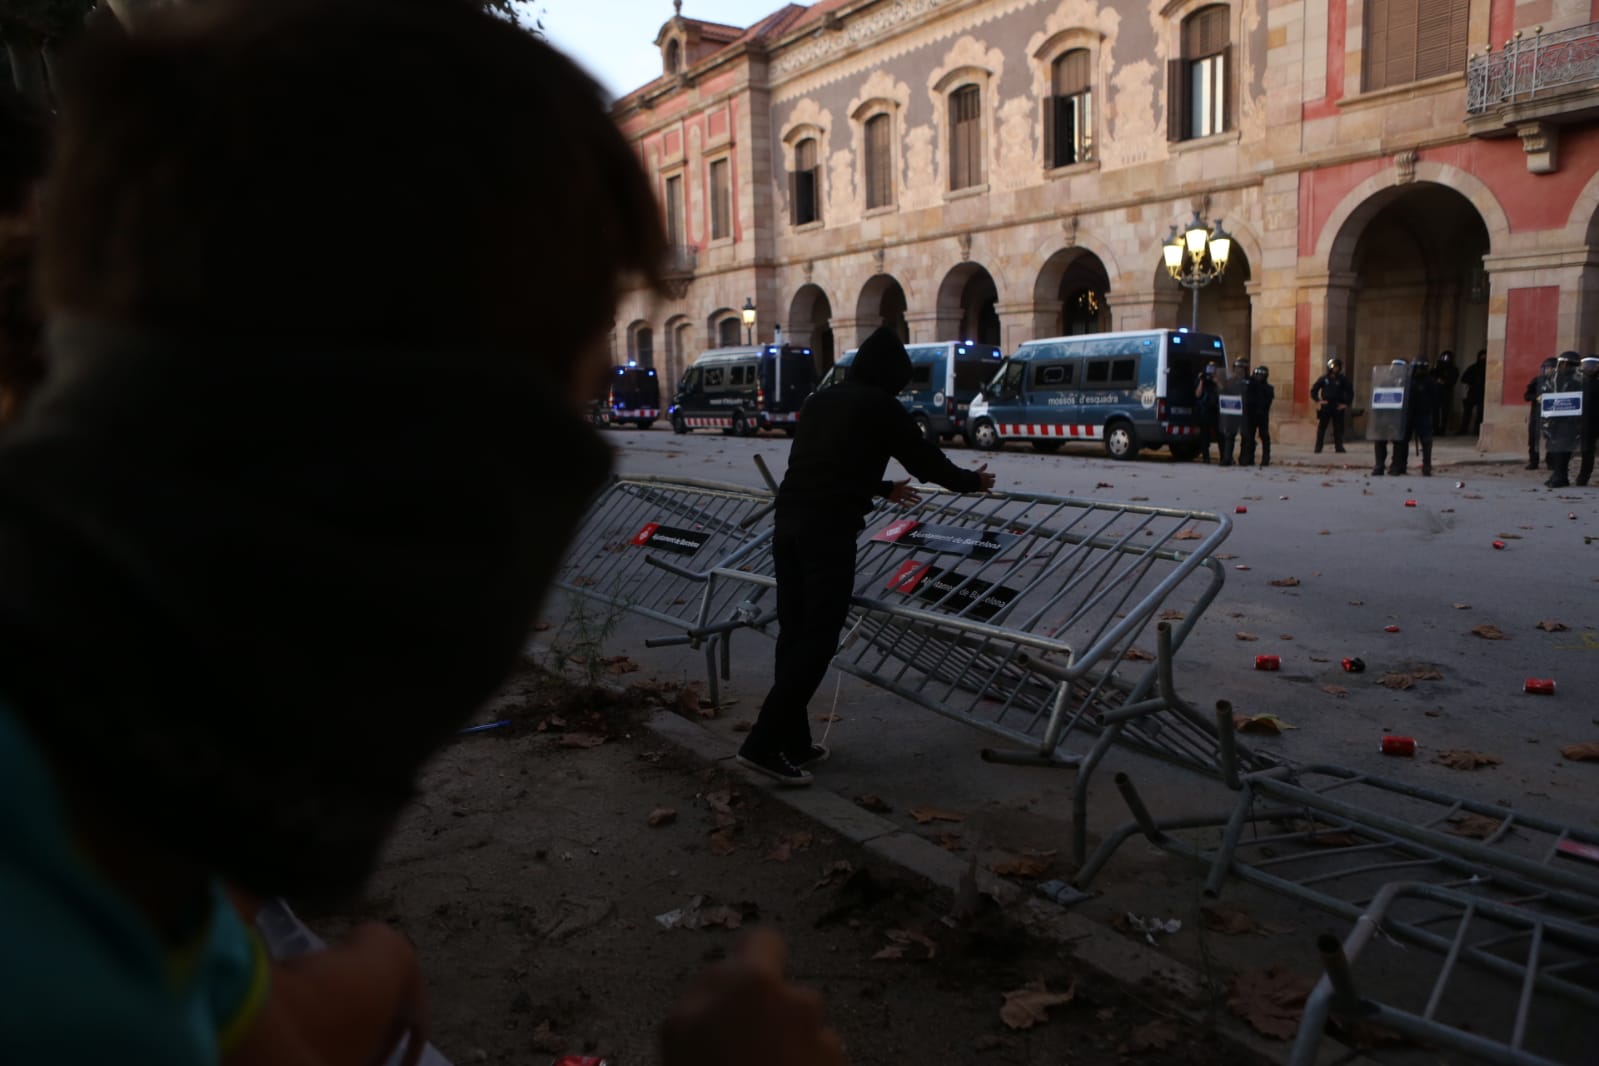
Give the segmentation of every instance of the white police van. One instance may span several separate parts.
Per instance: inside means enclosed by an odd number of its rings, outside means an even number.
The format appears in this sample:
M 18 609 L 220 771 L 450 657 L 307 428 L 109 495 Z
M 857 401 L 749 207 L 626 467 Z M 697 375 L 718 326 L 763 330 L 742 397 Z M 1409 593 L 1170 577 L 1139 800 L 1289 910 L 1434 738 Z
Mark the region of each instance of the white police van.
M 1175 455 L 1193 454 L 1200 433 L 1194 409 L 1195 383 L 1208 363 L 1227 364 L 1221 338 L 1177 328 L 1048 338 L 1024 342 L 1004 363 L 969 409 L 969 437 L 978 448 L 995 449 L 1010 441 L 1029 441 L 1037 451 L 1053 452 L 1068 440 L 1099 441 L 1112 458 L 1133 458 L 1140 449 L 1168 446 Z
M 708 350 L 700 355 L 683 377 L 667 416 L 674 431 L 680 434 L 702 428 L 718 429 L 735 436 L 748 436 L 762 429 L 781 429 L 793 435 L 802 405 L 814 390 L 816 379 L 812 349 L 785 344 L 732 347 Z
M 1002 353 L 998 347 L 961 341 L 906 345 L 912 367 L 911 378 L 898 397 L 928 441 L 949 440 L 958 435 L 965 436 L 969 444 L 968 416 L 970 405 L 1001 363 Z M 846 379 L 858 349 L 851 349 L 843 354 L 824 378 L 819 389 Z

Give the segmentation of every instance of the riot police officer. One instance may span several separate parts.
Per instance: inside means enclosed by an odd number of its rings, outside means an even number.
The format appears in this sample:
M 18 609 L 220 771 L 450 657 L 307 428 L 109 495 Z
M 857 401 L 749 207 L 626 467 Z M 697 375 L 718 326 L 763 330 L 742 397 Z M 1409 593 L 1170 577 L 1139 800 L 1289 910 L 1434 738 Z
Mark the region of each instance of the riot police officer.
M 1553 373 L 1557 361 L 1553 356 L 1544 360 L 1539 371 L 1528 383 L 1524 391 L 1524 400 L 1529 402 L 1528 427 L 1527 437 L 1529 460 L 1525 470 L 1537 470 L 1539 465 L 1539 447 L 1542 435 L 1540 415 L 1540 396 L 1549 375 Z
M 1584 392 L 1578 371 L 1579 355 L 1572 350 L 1558 355 L 1552 375 L 1547 379 L 1540 397 L 1541 420 L 1544 446 L 1550 473 L 1544 484 L 1551 489 L 1569 486 L 1569 466 L 1572 454 L 1580 447 L 1584 409 Z
M 1202 462 L 1210 463 L 1210 444 L 1219 437 L 1219 394 L 1216 376 L 1220 365 L 1213 361 L 1208 363 L 1196 381 L 1194 409 L 1199 435 L 1199 457 Z
M 1581 459 L 1576 484 L 1583 487 L 1589 483 L 1594 465 L 1596 444 L 1599 440 L 1599 355 L 1591 355 L 1582 360 L 1580 366 L 1582 384 L 1583 406 L 1581 448 Z
M 1260 467 L 1270 465 L 1271 451 L 1271 440 L 1269 426 L 1270 410 L 1274 401 L 1275 389 L 1269 382 L 1269 368 L 1262 366 L 1254 369 L 1244 394 L 1243 440 L 1240 451 L 1240 463 L 1246 467 L 1254 462 L 1256 435 L 1260 437 L 1261 447 Z
M 1322 452 L 1329 423 L 1332 428 L 1336 453 L 1344 453 L 1344 412 L 1353 401 L 1353 386 L 1344 375 L 1341 360 L 1334 358 L 1327 361 L 1327 372 L 1314 383 L 1310 391 L 1311 400 L 1319 404 L 1317 430 L 1314 451 L 1318 453 Z
M 1244 399 L 1249 383 L 1248 361 L 1241 356 L 1234 360 L 1231 373 L 1222 387 L 1218 396 L 1220 447 L 1220 466 L 1233 466 L 1238 434 L 1244 420 Z
M 1422 476 L 1430 477 L 1432 473 L 1432 451 L 1434 439 L 1434 421 L 1437 411 L 1439 387 L 1437 378 L 1426 356 L 1416 358 L 1411 365 L 1411 378 L 1406 398 L 1405 415 L 1405 433 L 1403 446 L 1397 453 L 1389 474 L 1404 475 L 1407 471 L 1407 462 L 1412 440 L 1418 443 L 1422 458 Z
M 1388 470 L 1390 442 L 1394 447 L 1393 473 L 1402 473 L 1404 463 L 1405 411 L 1410 382 L 1409 368 L 1405 360 L 1394 360 L 1389 366 L 1373 367 L 1367 428 L 1367 434 L 1374 444 L 1375 462 L 1371 476 L 1383 476 Z

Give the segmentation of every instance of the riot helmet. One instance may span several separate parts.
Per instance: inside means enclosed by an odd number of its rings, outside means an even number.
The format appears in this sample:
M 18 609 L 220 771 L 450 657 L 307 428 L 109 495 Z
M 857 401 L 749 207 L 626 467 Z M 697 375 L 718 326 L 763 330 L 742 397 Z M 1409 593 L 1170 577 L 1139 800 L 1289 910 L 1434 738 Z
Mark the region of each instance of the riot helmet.
M 1391 367 L 1396 368 L 1405 368 L 1409 365 L 1405 359 L 1393 359 L 1391 362 Z
M 1430 365 L 1428 358 L 1423 355 L 1416 358 L 1411 365 L 1413 370 L 1419 373 L 1427 370 Z
M 1580 365 L 1582 373 L 1587 376 L 1592 376 L 1599 375 L 1599 356 L 1590 356 L 1582 359 Z
M 1581 357 L 1577 352 L 1568 350 L 1561 353 L 1556 359 L 1556 364 L 1558 368 L 1561 364 L 1570 365 L 1574 365 L 1580 362 Z
M 1452 350 L 1444 350 L 1439 357 L 1439 364 L 1448 363 L 1453 361 L 1454 354 Z
M 1249 366 L 1248 360 L 1244 357 L 1240 356 L 1234 359 L 1233 366 L 1234 370 L 1247 371 Z
M 1269 377 L 1269 368 L 1263 365 L 1254 369 L 1253 373 L 1255 377 L 1265 380 Z
M 1327 360 L 1326 366 L 1329 371 L 1338 372 L 1342 371 L 1342 363 L 1340 359 L 1334 358 Z
M 1547 357 L 1542 363 L 1540 367 L 1541 371 L 1546 372 L 1554 370 L 1557 364 L 1557 359 L 1554 357 Z

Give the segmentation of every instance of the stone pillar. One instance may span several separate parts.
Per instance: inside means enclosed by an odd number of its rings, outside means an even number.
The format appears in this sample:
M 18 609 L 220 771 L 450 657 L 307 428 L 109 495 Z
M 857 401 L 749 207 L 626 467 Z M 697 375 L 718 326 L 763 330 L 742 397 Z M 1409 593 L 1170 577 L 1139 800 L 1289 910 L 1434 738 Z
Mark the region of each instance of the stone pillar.
M 1325 370 L 1328 359 L 1339 358 L 1355 390 L 1355 401 L 1345 423 L 1346 439 L 1358 440 L 1364 437 L 1371 358 L 1353 349 L 1353 310 L 1359 282 L 1353 273 L 1301 274 L 1297 282 L 1298 305 L 1292 374 L 1283 374 L 1289 396 L 1279 393 L 1278 405 L 1293 413 L 1293 422 L 1286 428 L 1285 439 L 1298 444 L 1313 440 L 1318 406 L 1309 400 L 1309 389 Z
M 1588 248 L 1577 248 L 1484 256 L 1483 264 L 1490 276 L 1484 416 L 1478 446 L 1483 451 L 1520 452 L 1525 449 L 1527 405 L 1522 399 L 1524 387 L 1543 359 L 1568 349 L 1587 354 L 1584 345 L 1593 343 L 1591 311 L 1585 288 L 1598 264 L 1590 265 Z
M 905 317 L 910 330 L 910 343 L 926 343 L 944 340 L 958 340 L 962 321 L 962 315 L 960 309 L 949 310 L 917 311 L 906 310 Z
M 1107 298 L 1113 320 L 1113 328 L 1118 331 L 1128 331 L 1157 328 L 1171 328 L 1188 324 L 1188 319 L 1181 317 L 1186 311 L 1185 298 L 1192 298 L 1186 290 L 1174 288 L 1157 290 L 1109 292 Z
M 1001 350 L 1007 354 L 1014 352 L 1017 346 L 1023 341 L 1055 336 L 1059 331 L 1060 303 L 1036 304 L 1029 301 L 1024 303 L 996 304 L 995 308 L 1001 323 Z
M 835 358 L 844 352 L 855 348 L 882 324 L 880 317 L 854 319 L 834 317 L 829 321 L 834 335 Z

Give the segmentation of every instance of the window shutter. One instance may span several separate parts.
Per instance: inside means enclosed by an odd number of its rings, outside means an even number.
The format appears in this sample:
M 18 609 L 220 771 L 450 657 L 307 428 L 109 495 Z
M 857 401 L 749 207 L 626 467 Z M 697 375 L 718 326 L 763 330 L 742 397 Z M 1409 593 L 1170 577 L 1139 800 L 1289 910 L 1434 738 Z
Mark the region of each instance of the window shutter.
M 1448 73 L 1452 65 L 1450 61 L 1451 0 L 1420 0 L 1416 33 L 1416 65 L 1414 77 L 1418 80 Z
M 1079 161 L 1076 154 L 1075 121 L 1075 98 L 1058 99 L 1056 113 L 1057 125 L 1055 136 L 1058 149 L 1058 165 L 1074 164 Z
M 1238 76 L 1233 64 L 1234 48 L 1230 43 L 1222 51 L 1221 55 L 1223 90 L 1223 112 L 1221 130 L 1228 130 L 1236 128 L 1237 121 L 1235 112 L 1236 86 Z
M 1042 118 L 1041 127 L 1043 135 L 1043 159 L 1046 170 L 1060 165 L 1056 155 L 1055 117 L 1056 109 L 1063 103 L 1058 96 L 1047 96 L 1042 101 Z
M 791 225 L 796 226 L 800 225 L 800 172 L 792 171 L 789 175 L 789 199 L 791 211 Z
M 1364 69 L 1363 89 L 1369 92 L 1386 87 L 1386 69 L 1388 37 L 1389 5 L 1388 0 L 1367 0 L 1365 13 L 1364 44 Z
M 1416 71 L 1418 22 L 1420 13 L 1418 0 L 1388 0 L 1388 32 L 1387 51 L 1382 87 L 1398 86 L 1416 79 Z
M 1166 92 L 1168 141 L 1186 140 L 1186 71 L 1187 63 L 1181 59 L 1171 59 L 1167 65 L 1167 88 Z
M 1085 49 L 1076 49 L 1067 53 L 1055 62 L 1055 96 L 1072 96 L 1089 89 L 1091 80 L 1090 53 Z

